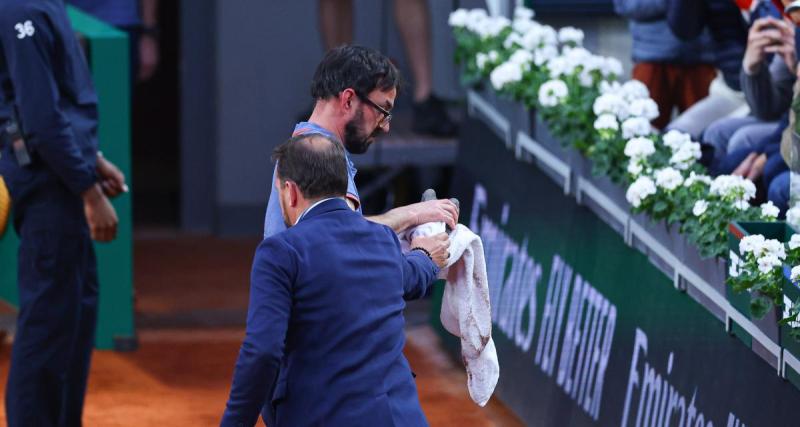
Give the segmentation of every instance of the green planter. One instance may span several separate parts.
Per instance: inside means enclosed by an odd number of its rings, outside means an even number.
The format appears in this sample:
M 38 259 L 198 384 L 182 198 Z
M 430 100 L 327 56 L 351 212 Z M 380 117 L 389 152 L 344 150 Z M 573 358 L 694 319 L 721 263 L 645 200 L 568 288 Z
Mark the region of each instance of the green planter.
M 792 355 L 795 359 L 800 359 L 800 341 L 792 336 L 792 325 L 780 325 L 780 331 L 782 339 L 781 345 L 785 351 Z M 787 279 L 783 283 L 784 297 L 784 306 L 783 317 L 787 317 L 789 304 L 800 298 L 800 287 Z M 786 364 L 785 377 L 797 387 L 800 388 L 800 373 L 790 365 Z M 784 278 L 790 277 L 790 266 L 784 266 Z M 795 327 L 800 327 L 800 325 L 795 325 Z
M 739 242 L 744 236 L 757 234 L 761 234 L 767 239 L 775 239 L 781 242 L 787 242 L 795 232 L 790 226 L 782 222 L 736 222 L 730 224 L 728 232 L 729 254 L 729 265 L 736 264 L 739 259 L 743 258 L 739 251 Z M 726 286 L 726 298 L 733 307 L 748 319 L 769 338 L 779 345 L 788 340 L 782 339 L 782 331 L 778 323 L 782 316 L 781 310 L 777 307 L 773 307 L 763 318 L 759 319 L 752 316 L 750 309 L 751 300 L 754 296 L 749 291 L 737 293 L 730 286 Z M 732 321 L 731 332 L 763 358 L 775 366 L 779 363 L 773 355 L 752 338 L 741 326 Z M 784 278 L 783 288 L 790 284 L 788 280 Z

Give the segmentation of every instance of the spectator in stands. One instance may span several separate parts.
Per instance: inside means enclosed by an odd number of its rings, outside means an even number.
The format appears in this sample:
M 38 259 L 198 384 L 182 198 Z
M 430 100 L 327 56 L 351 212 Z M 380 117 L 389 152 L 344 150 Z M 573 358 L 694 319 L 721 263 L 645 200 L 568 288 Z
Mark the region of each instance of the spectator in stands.
M 643 82 L 648 86 L 651 96 L 658 104 L 660 115 L 652 122 L 656 128 L 663 129 L 670 122 L 674 107 L 681 113 L 708 95 L 708 88 L 717 73 L 712 63 L 714 58 L 711 49 L 711 41 L 707 30 L 691 40 L 681 40 L 673 34 L 666 20 L 667 0 L 614 0 L 615 12 L 629 20 L 630 31 L 633 38 L 632 58 L 635 64 L 633 70 L 633 78 Z
M 747 40 L 748 25 L 736 3 L 731 0 L 668 0 L 666 16 L 670 28 L 675 35 L 684 40 L 693 40 L 702 35 L 705 30 L 709 31 L 713 42 L 714 63 L 721 72 L 720 76 L 713 81 L 709 89 L 709 96 L 696 104 L 670 124 L 668 128 L 683 131 L 698 139 L 703 130 L 712 122 L 720 118 L 733 115 L 742 116 L 747 114 L 747 107 L 740 87 L 739 74 Z
M 785 114 L 770 134 L 760 140 L 755 147 L 748 147 L 740 148 L 727 155 L 720 167 L 721 173 L 743 176 L 767 190 L 767 198 L 775 204 L 784 213 L 788 209 L 789 195 L 789 172 L 787 164 L 781 153 L 781 142 L 782 136 L 789 123 L 789 115 Z
M 728 153 L 753 148 L 763 139 L 776 130 L 778 126 L 778 120 L 788 109 L 791 102 L 797 58 L 794 26 L 784 21 L 769 17 L 755 20 L 749 32 L 747 49 L 744 56 L 740 76 L 741 86 L 752 115 L 739 118 L 724 118 L 712 123 L 704 133 L 703 142 L 714 147 L 714 160 L 711 165 L 712 172 L 719 173 L 719 163 Z M 747 163 L 752 163 L 758 155 L 754 153 L 743 160 Z
M 441 99 L 433 94 L 432 85 L 432 76 L 430 22 L 427 0 L 394 0 L 394 9 L 395 21 L 398 27 L 412 71 L 414 80 L 413 97 L 413 121 L 412 128 L 414 132 L 440 137 L 453 137 L 457 132 L 457 126 L 449 116 Z M 353 0 L 319 0 L 319 11 L 320 27 L 326 51 L 346 43 L 351 43 L 353 38 Z

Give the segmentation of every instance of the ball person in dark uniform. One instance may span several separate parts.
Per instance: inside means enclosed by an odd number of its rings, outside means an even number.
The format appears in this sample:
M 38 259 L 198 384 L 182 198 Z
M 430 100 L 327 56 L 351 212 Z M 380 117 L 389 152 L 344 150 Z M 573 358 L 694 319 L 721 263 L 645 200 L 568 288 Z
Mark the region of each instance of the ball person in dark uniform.
M 18 274 L 19 312 L 6 393 L 6 413 L 9 426 L 80 426 L 97 316 L 98 288 L 95 256 L 92 239 L 105 242 L 115 239 L 118 218 L 108 199 L 127 190 L 123 174 L 97 151 L 97 99 L 85 57 L 68 19 L 62 0 L 1 0 L 0 5 L 0 127 L 1 131 L 0 173 L 7 182 L 13 205 L 15 228 L 20 237 Z

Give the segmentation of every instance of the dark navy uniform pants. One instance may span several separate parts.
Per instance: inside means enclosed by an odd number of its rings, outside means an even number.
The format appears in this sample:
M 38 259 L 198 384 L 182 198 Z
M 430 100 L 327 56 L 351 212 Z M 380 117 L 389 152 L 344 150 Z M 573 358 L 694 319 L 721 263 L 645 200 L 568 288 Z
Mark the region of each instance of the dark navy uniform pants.
M 15 227 L 20 237 L 18 267 L 19 313 L 6 392 L 6 411 L 9 427 L 80 426 L 97 316 L 98 285 L 94 250 L 86 222 L 82 200 L 58 182 L 36 191 L 15 206 Z

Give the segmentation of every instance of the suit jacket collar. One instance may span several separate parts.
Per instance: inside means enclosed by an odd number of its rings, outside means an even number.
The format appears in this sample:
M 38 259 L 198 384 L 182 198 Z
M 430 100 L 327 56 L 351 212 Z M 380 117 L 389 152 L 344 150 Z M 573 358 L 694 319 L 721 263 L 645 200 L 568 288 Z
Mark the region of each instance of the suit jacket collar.
M 339 210 L 351 210 L 349 206 L 346 201 L 340 198 L 335 198 L 323 202 L 316 206 L 305 215 L 301 218 L 298 224 L 306 221 L 319 215 L 329 212 Z

